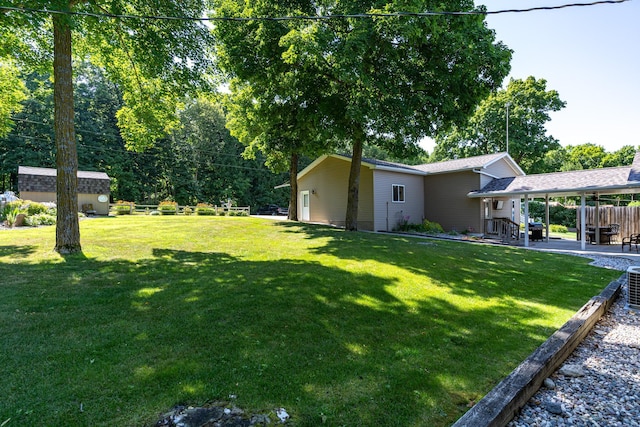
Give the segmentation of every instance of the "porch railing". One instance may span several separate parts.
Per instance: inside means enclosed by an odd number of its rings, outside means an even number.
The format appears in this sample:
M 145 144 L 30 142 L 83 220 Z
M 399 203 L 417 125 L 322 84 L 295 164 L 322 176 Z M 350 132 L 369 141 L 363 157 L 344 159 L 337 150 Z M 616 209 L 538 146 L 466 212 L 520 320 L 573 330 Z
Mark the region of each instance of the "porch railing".
M 520 240 L 520 225 L 508 218 L 491 218 L 484 221 L 485 231 L 484 230 L 485 236 L 497 238 L 506 241 Z

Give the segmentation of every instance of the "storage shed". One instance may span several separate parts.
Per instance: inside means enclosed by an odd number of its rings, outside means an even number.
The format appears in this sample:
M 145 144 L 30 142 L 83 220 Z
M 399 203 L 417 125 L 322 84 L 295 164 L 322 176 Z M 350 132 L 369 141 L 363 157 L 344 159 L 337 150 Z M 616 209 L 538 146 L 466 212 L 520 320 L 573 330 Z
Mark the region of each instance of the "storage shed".
M 105 172 L 82 171 L 78 171 L 78 210 L 101 215 L 109 215 L 110 178 Z M 56 179 L 57 173 L 56 169 L 23 166 L 19 166 L 18 171 L 18 190 L 21 199 L 39 202 L 56 202 L 57 198 L 56 193 Z

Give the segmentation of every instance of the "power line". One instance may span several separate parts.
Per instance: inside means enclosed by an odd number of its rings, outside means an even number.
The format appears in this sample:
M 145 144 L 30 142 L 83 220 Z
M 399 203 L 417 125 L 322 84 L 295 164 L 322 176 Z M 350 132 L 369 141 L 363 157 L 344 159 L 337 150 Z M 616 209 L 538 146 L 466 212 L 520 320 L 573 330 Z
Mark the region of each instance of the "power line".
M 68 11 L 19 7 L 0 6 L 0 11 L 7 11 L 59 15 L 65 15 L 100 18 L 147 20 L 192 21 L 197 22 L 230 21 L 244 22 L 253 21 L 279 21 L 302 20 L 318 21 L 336 19 L 360 19 L 383 18 L 416 17 L 451 16 L 480 15 L 494 15 L 512 13 L 524 13 L 555 10 L 578 7 L 587 7 L 606 4 L 619 4 L 632 0 L 601 0 L 587 3 L 572 3 L 553 6 L 542 6 L 520 9 L 507 9 L 491 11 L 474 10 L 470 11 L 440 11 L 373 13 L 343 14 L 320 15 L 314 16 L 310 15 L 282 16 L 277 17 L 269 16 L 233 17 L 225 16 L 201 17 L 177 16 L 139 15 Z

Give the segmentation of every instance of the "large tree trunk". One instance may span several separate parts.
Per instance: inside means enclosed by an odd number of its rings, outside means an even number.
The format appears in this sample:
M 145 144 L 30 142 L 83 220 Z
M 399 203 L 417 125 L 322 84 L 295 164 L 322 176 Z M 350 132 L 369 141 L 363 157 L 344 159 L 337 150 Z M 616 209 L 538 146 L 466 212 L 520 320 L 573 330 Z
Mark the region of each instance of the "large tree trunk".
M 298 204 L 297 198 L 298 190 L 297 182 L 298 164 L 298 153 L 292 152 L 290 160 L 290 195 L 288 219 L 294 221 L 298 221 L 298 214 L 297 210 Z
M 78 183 L 77 176 L 78 164 L 74 125 L 74 114 L 72 68 L 71 31 L 68 21 L 69 17 L 62 15 L 53 15 L 54 37 L 54 123 L 56 147 L 57 184 L 57 209 L 56 242 L 55 250 L 62 254 L 76 253 L 81 251 L 78 215 Z
M 358 209 L 359 187 L 361 164 L 363 144 L 363 139 L 360 137 L 355 137 L 353 143 L 353 148 L 350 171 L 349 180 L 347 206 L 345 225 L 345 229 L 348 231 L 356 231 L 358 223 Z

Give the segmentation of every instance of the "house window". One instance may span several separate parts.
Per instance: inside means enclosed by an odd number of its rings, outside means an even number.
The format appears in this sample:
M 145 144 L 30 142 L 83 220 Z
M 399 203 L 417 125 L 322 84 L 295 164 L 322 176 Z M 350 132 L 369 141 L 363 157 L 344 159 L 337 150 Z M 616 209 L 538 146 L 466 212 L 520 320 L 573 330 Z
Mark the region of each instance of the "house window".
M 405 185 L 393 184 L 392 187 L 392 202 L 397 203 L 404 203 L 405 201 Z

